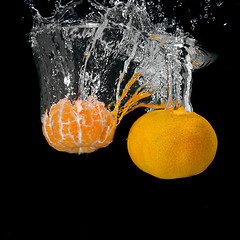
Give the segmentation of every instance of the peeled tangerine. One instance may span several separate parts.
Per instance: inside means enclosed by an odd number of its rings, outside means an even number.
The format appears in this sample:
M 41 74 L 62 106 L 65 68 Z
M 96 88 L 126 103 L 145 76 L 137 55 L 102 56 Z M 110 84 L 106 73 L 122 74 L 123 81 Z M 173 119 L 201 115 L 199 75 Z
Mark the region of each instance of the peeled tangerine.
M 164 179 L 169 179 L 182 178 L 196 175 L 204 171 L 211 163 L 215 156 L 217 148 L 217 137 L 215 131 L 207 120 L 194 112 L 186 112 L 184 108 L 181 107 L 177 110 L 170 109 L 162 110 L 156 110 L 145 114 L 134 123 L 130 130 L 127 143 L 128 147 L 128 151 L 133 162 L 142 170 L 156 177 Z
M 53 104 L 49 113 L 46 111 L 42 119 L 43 126 L 42 124 L 43 133 L 49 145 L 59 151 L 64 151 L 70 153 L 90 153 L 100 148 L 108 146 L 112 141 L 115 130 L 114 118 L 111 112 L 106 109 L 104 103 L 90 97 L 88 101 L 83 101 L 79 99 L 72 103 L 65 98 L 60 100 L 57 104 Z

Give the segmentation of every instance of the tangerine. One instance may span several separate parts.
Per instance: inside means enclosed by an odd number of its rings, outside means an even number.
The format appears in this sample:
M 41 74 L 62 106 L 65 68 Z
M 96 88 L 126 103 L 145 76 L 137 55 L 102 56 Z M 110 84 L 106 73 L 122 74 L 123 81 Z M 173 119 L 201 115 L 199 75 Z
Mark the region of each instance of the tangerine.
M 184 108 L 182 106 L 177 110 L 170 109 L 162 110 L 157 110 L 149 112 L 140 117 L 133 125 L 130 130 L 127 141 L 128 152 L 133 162 L 142 170 L 156 177 L 166 179 L 182 178 L 192 176 L 203 172 L 210 164 L 213 160 L 215 156 L 217 148 L 217 137 L 214 130 L 210 124 L 206 119 L 194 112 L 186 112 Z
M 89 97 L 88 101 L 83 101 L 79 99 L 71 103 L 71 101 L 64 98 L 57 103 L 52 105 L 49 113 L 46 111 L 42 119 L 42 127 L 43 133 L 49 145 L 59 151 L 64 151 L 70 153 L 90 153 L 100 148 L 105 147 L 111 143 L 115 132 L 114 121 L 113 114 L 105 108 L 105 104 L 92 97 Z

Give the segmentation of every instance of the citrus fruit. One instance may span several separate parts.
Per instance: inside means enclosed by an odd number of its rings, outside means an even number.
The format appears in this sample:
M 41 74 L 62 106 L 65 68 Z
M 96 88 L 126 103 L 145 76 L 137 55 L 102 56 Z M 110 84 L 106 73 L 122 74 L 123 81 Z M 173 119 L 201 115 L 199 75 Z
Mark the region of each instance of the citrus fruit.
M 77 100 L 72 103 L 65 98 L 60 100 L 57 104 L 53 104 L 49 112 L 46 111 L 42 119 L 42 127 L 43 133 L 49 145 L 59 151 L 64 151 L 70 153 L 90 153 L 100 148 L 105 147 L 111 143 L 114 135 L 115 129 L 113 122 L 115 121 L 112 113 L 105 108 L 105 104 L 91 97 L 89 97 L 88 101 Z
M 177 110 L 170 109 L 162 110 L 157 110 L 149 112 L 140 117 L 133 125 L 130 130 L 127 141 L 128 152 L 133 162 L 142 170 L 158 178 L 169 179 L 181 178 L 196 175 L 204 171 L 210 164 L 213 160 L 215 156 L 217 148 L 217 137 L 213 128 L 207 120 L 194 112 L 186 112 L 184 108 L 181 107 Z

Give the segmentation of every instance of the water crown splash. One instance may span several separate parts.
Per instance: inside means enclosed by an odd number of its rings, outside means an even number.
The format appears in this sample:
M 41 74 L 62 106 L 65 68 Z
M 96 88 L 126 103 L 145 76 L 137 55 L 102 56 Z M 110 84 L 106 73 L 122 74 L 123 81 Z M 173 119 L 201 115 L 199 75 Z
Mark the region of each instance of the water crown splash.
M 88 1 L 91 11 L 83 16 L 77 12 L 85 1 L 73 0 L 62 6 L 60 1 L 56 1 L 56 11 L 49 17 L 42 17 L 31 0 L 29 5 L 33 13 L 33 27 L 31 33 L 31 38 L 33 53 L 39 74 L 41 89 L 41 111 L 42 119 L 45 124 L 45 135 L 50 145 L 59 150 L 71 152 L 90 152 L 107 145 L 111 142 L 116 128 L 123 116 L 137 107 L 144 106 L 150 108 L 167 108 L 172 107 L 177 108 L 183 105 L 186 111 L 192 111 L 190 99 L 191 91 L 192 71 L 205 65 L 211 61 L 210 56 L 196 45 L 196 41 L 179 29 L 173 33 L 167 32 L 164 24 L 153 24 L 147 12 L 145 1 L 130 0 L 126 1 L 111 1 L 107 7 L 92 0 Z M 107 143 L 93 138 L 91 143 L 83 143 L 83 131 L 79 125 L 80 108 L 85 108 L 85 122 L 91 119 L 92 124 L 96 121 L 101 121 L 102 128 L 99 128 L 99 138 L 108 139 Z M 94 113 L 100 117 L 94 118 L 91 114 L 87 115 L 87 110 L 94 106 L 99 110 Z M 111 113 L 112 119 L 105 119 L 100 116 Z M 74 130 L 82 133 L 76 136 L 73 134 Z M 66 146 L 68 140 L 71 139 L 71 146 Z M 67 115 L 63 115 L 63 110 L 69 111 Z M 48 128 L 54 131 L 47 135 Z M 85 130 L 86 135 L 90 134 L 89 130 Z M 52 116 L 60 114 L 56 119 Z

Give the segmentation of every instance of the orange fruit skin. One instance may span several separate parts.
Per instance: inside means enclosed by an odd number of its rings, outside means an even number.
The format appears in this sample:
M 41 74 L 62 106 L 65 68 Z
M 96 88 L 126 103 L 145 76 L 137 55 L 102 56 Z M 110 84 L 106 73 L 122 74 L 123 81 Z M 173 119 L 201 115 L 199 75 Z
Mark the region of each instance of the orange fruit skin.
M 145 114 L 136 121 L 131 128 L 127 140 L 128 152 L 133 162 L 143 171 L 159 178 L 168 179 L 182 178 L 196 175 L 202 172 L 210 165 L 214 158 L 217 150 L 217 137 L 215 131 L 207 120 L 194 112 L 185 112 L 185 109 L 182 107 L 177 110 L 165 109 L 167 110 L 156 110 Z
M 100 148 L 108 146 L 112 141 L 114 135 L 115 129 L 113 125 L 114 119 L 112 113 L 105 108 L 105 104 L 90 97 L 88 101 L 76 100 L 73 104 L 65 98 L 60 100 L 57 104 L 53 104 L 48 115 L 47 110 L 42 119 L 42 127 L 43 133 L 49 145 L 59 151 L 64 151 L 70 153 L 90 153 Z

